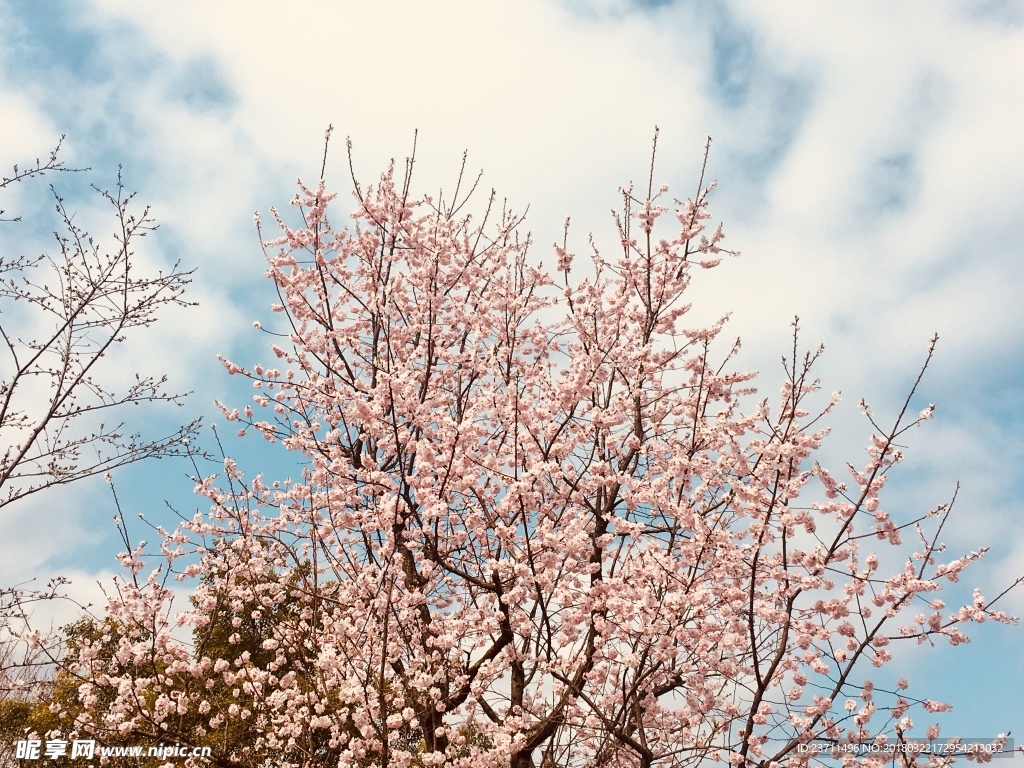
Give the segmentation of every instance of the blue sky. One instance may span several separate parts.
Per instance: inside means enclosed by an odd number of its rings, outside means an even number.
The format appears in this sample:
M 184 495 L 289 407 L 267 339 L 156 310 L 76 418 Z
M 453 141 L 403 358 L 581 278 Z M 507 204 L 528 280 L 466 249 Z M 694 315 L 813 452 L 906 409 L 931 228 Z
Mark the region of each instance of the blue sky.
M 267 347 L 251 322 L 267 322 L 271 300 L 251 215 L 291 199 L 295 178 L 316 179 L 326 125 L 354 141 L 357 173 L 372 181 L 391 156 L 404 157 L 419 128 L 419 190 L 452 186 L 464 148 L 485 181 L 528 215 L 539 259 L 571 215 L 577 250 L 584 250 L 588 231 L 610 243 L 617 187 L 645 175 L 653 125 L 662 127 L 656 176 L 681 197 L 692 194 L 706 134 L 714 136 L 709 174 L 720 182 L 711 209 L 742 256 L 705 277 L 694 289 L 695 312 L 707 319 L 732 309 L 731 331 L 745 339 L 740 365 L 761 372 L 760 387 L 770 397 L 777 389 L 792 316 L 800 314 L 806 343 L 824 342 L 823 389 L 845 393 L 825 455 L 834 466 L 862 462 L 868 429 L 854 407 L 863 396 L 882 414 L 892 413 L 936 330 L 942 338 L 921 398 L 939 405 L 936 420 L 910 437 L 907 464 L 891 483 L 889 507 L 910 514 L 946 500 L 960 480 L 959 515 L 946 537 L 952 551 L 992 545 L 990 556 L 966 580 L 989 594 L 1024 570 L 1024 512 L 1018 489 L 1024 461 L 1024 308 L 1024 142 L 1024 13 L 1018 3 L 993 0 L 832 3 L 525 0 L 517 3 L 304 3 L 298 12 L 271 3 L 0 2 L 0 160 L 8 165 L 45 153 L 64 132 L 67 162 L 94 169 L 87 177 L 54 178 L 73 209 L 104 233 L 103 214 L 87 184 L 112 185 L 118 166 L 162 225 L 146 243 L 147 260 L 198 267 L 192 294 L 201 307 L 169 317 L 120 361 L 125 370 L 165 370 L 181 389 L 196 390 L 187 412 L 217 422 L 214 398 L 241 406 L 248 392 L 221 370 L 217 352 L 249 364 Z M 111 577 L 117 545 L 108 489 L 100 482 L 16 506 L 0 522 L 0 583 L 70 572 L 82 597 L 98 594 L 94 581 Z M 909 653 L 901 663 L 910 675 L 958 705 L 942 722 L 945 732 L 980 738 L 1011 729 L 1024 740 L 1019 691 L 1024 689 L 1023 632 L 985 626 L 968 648 Z M 166 498 L 184 512 L 196 509 L 185 466 L 165 462 L 118 473 L 126 510 L 167 523 Z M 49 227 L 45 185 L 15 189 L 2 204 L 27 218 L 21 229 L 1 233 L 3 246 L 42 251 Z M 343 144 L 335 142 L 327 182 L 344 195 L 348 190 Z M 227 447 L 251 467 L 273 459 L 250 440 Z M 1024 594 L 1007 605 L 1024 614 Z

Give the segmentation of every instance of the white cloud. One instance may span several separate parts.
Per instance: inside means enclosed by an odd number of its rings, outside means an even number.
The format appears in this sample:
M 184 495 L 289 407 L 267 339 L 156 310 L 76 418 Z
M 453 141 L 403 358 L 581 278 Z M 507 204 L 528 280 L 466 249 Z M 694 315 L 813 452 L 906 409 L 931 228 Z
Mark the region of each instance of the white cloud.
M 99 494 L 99 482 L 86 482 L 75 488 L 65 486 L 24 498 L 24 502 L 6 507 L 0 517 L 0 539 L 3 543 L 3 557 L 0 561 L 0 584 L 11 585 L 31 577 L 38 577 L 41 582 L 65 572 L 60 562 L 70 563 L 103 541 L 100 525 L 112 526 L 110 514 L 103 515 L 104 523 L 99 524 L 90 510 L 111 505 Z

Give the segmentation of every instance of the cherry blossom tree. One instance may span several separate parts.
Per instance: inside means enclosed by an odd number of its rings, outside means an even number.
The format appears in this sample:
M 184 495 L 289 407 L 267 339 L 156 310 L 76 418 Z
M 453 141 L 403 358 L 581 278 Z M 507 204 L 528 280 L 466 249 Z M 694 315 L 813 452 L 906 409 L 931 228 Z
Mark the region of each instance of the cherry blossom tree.
M 137 375 L 125 387 L 116 386 L 120 376 L 111 359 L 113 352 L 137 332 L 154 324 L 159 312 L 169 306 L 188 306 L 182 295 L 191 275 L 176 265 L 168 272 L 147 273 L 134 253 L 134 241 L 156 228 L 147 210 L 132 212 L 132 195 L 125 194 L 119 174 L 115 192 L 96 191 L 112 206 L 116 222 L 113 248 L 107 250 L 78 225 L 52 186 L 59 222 L 54 253 L 34 257 L 0 254 L 0 510 L 39 492 L 82 480 L 140 460 L 187 453 L 189 439 L 198 429 L 198 421 L 156 438 L 126 429 L 125 413 L 130 406 L 163 401 L 180 405 L 183 396 L 165 391 L 166 376 Z M 6 736 L 19 718 L 52 689 L 50 645 L 25 649 L 15 632 L 41 602 L 63 599 L 64 579 L 57 577 L 41 589 L 28 583 L 0 586 L 0 729 Z M 9 175 L 0 176 L 0 190 L 50 174 L 76 172 L 59 158 L 63 137 L 48 157 L 26 165 L 15 165 Z M 0 222 L 9 227 L 22 219 L 0 210 Z M 14 759 L 5 753 L 11 746 L 7 740 L 0 747 L 0 761 Z
M 812 368 L 822 351 L 800 352 L 796 324 L 778 397 L 757 400 L 752 375 L 730 369 L 738 345 L 719 347 L 726 318 L 706 327 L 687 327 L 691 282 L 725 256 L 722 227 L 711 228 L 703 171 L 694 198 L 680 203 L 653 185 L 654 158 L 647 186 L 623 190 L 615 244 L 579 260 L 569 247 L 568 224 L 549 271 L 530 258 L 521 218 L 491 196 L 479 222 L 462 212 L 470 193 L 449 199 L 411 196 L 411 158 L 401 179 L 392 164 L 374 187 L 354 183 L 356 206 L 348 227 L 331 223 L 337 203 L 324 184 L 299 187 L 297 226 L 272 211 L 280 235 L 264 244 L 269 276 L 278 290 L 277 321 L 256 323 L 275 338 L 271 362 L 224 366 L 256 388 L 252 404 L 222 410 L 239 431 L 280 446 L 304 462 L 292 477 L 249 477 L 228 457 L 221 475 L 196 479 L 211 509 L 162 534 L 162 566 L 148 573 L 142 544 L 121 556 L 128 571 L 93 635 L 83 636 L 62 664 L 79 682 L 79 702 L 59 712 L 68 726 L 99 739 L 133 738 L 213 745 L 213 765 L 347 766 L 562 766 L 859 765 L 946 763 L 949 757 L 912 752 L 827 751 L 936 737 L 932 714 L 948 709 L 887 671 L 900 644 L 966 641 L 965 623 L 1015 621 L 978 592 L 965 607 L 946 608 L 938 593 L 984 553 L 947 554 L 939 538 L 952 503 L 907 517 L 890 515 L 881 499 L 890 470 L 902 460 L 899 438 L 931 417 L 934 407 L 912 410 L 935 340 L 901 410 L 886 422 L 861 404 L 873 431 L 865 460 L 838 476 L 816 462 L 838 394 L 820 401 Z M 172 577 L 192 586 L 190 610 L 176 613 Z
M 0 335 L 3 359 L 0 381 L 0 508 L 43 490 L 107 472 L 133 462 L 187 452 L 188 437 L 196 432 L 197 422 L 155 439 L 126 431 L 123 413 L 128 406 L 161 401 L 181 404 L 182 395 L 165 391 L 167 377 L 136 375 L 134 381 L 120 388 L 105 360 L 133 334 L 152 325 L 163 307 L 188 305 L 182 294 L 191 277 L 176 264 L 166 273 L 146 274 L 134 252 L 134 242 L 156 228 L 147 208 L 135 214 L 131 209 L 133 195 L 125 193 L 119 173 L 115 192 L 96 190 L 113 208 L 116 224 L 113 249 L 107 250 L 78 225 L 55 190 L 56 210 L 62 229 L 54 233 L 57 253 L 34 257 L 0 255 Z M 52 172 L 70 171 L 58 158 L 60 143 L 47 160 L 14 169 L 11 175 L 0 178 L 0 189 Z M 1 221 L 17 222 L 20 217 Z

